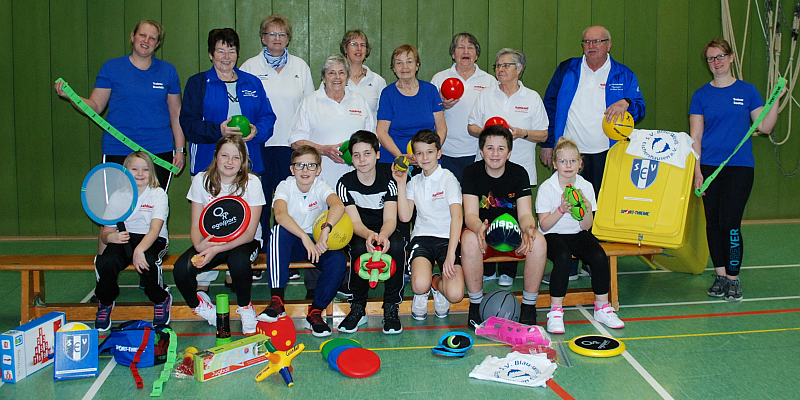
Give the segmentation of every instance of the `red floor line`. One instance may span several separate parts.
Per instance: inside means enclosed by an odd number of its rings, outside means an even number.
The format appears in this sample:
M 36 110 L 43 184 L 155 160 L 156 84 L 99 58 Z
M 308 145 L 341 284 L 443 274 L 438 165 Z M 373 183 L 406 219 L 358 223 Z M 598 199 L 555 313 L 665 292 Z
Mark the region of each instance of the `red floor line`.
M 575 398 L 573 397 L 565 390 L 552 379 L 549 379 L 546 383 L 549 388 L 554 391 L 557 395 L 561 397 L 561 399 L 568 400 L 575 400 Z

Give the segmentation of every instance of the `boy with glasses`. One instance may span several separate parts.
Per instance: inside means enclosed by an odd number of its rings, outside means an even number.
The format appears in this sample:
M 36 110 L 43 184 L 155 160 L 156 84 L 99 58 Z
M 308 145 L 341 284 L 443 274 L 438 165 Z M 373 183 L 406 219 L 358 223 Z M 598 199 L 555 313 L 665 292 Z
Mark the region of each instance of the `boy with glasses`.
M 321 271 L 314 297 L 305 322 L 306 327 L 312 330 L 312 334 L 318 338 L 331 335 L 331 329 L 320 314 L 333 299 L 342 281 L 346 266 L 346 261 L 341 251 L 328 251 L 327 240 L 333 225 L 337 224 L 344 213 L 344 205 L 327 182 L 317 178 L 321 171 L 321 155 L 313 147 L 304 145 L 297 148 L 292 155 L 290 169 L 292 175 L 277 186 L 273 200 L 272 206 L 275 217 L 275 224 L 271 231 L 268 247 L 268 258 L 271 292 L 271 301 L 269 306 L 256 318 L 261 321 L 274 322 L 286 315 L 284 305 L 284 294 L 289 278 L 289 264 L 293 261 L 309 260 Z M 323 223 L 319 240 L 315 244 L 311 236 L 315 219 L 328 209 L 327 221 Z

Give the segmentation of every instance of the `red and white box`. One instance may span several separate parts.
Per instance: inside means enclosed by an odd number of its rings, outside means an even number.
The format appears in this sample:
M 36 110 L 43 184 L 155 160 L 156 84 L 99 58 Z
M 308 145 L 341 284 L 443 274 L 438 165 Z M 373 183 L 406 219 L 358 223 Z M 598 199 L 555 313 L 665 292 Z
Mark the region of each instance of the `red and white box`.
M 55 332 L 65 324 L 65 314 L 61 312 L 52 312 L 0 335 L 0 349 L 2 380 L 4 382 L 15 383 L 39 370 L 53 362 L 55 339 Z

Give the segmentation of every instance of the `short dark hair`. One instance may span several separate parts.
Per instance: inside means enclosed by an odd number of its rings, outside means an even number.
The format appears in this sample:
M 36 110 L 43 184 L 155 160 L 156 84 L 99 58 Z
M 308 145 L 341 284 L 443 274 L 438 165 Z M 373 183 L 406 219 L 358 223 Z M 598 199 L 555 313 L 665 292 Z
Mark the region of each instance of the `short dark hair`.
M 209 31 L 208 40 L 208 54 L 213 54 L 215 49 L 216 43 L 222 40 L 222 43 L 235 48 L 238 55 L 239 49 L 239 37 L 235 30 L 228 28 L 224 28 L 220 29 L 213 29 Z
M 349 140 L 349 150 L 352 154 L 354 145 L 360 143 L 365 143 L 370 145 L 377 154 L 380 149 L 380 144 L 378 139 L 375 133 L 369 131 L 363 130 L 359 130 L 352 134 Z
M 508 150 L 511 151 L 513 146 L 513 136 L 510 130 L 501 125 L 491 125 L 482 131 L 479 136 L 479 149 L 483 149 L 488 137 L 493 136 L 497 136 L 506 138 L 507 146 Z
M 429 129 L 422 129 L 413 136 L 411 140 L 413 151 L 413 143 L 419 142 L 427 144 L 435 144 L 437 150 L 441 150 L 441 139 L 439 135 L 435 132 Z

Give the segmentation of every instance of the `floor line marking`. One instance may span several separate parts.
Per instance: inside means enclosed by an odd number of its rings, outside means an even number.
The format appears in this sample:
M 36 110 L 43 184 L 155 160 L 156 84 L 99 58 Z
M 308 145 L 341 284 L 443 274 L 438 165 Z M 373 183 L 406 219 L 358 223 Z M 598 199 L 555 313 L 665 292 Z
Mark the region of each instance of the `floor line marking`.
M 800 264 L 782 264 L 780 265 L 772 265 L 754 266 L 750 266 L 740 267 L 740 269 L 761 269 L 784 268 L 795 268 L 800 267 Z M 659 269 L 649 269 L 651 270 L 633 271 L 626 271 L 616 273 L 619 275 L 652 274 L 653 273 L 673 273 L 674 271 L 665 270 Z M 713 271 L 715 268 L 707 268 L 703 271 Z
M 110 360 L 99 376 L 92 385 L 82 399 L 83 400 L 89 400 L 93 399 L 105 381 L 111 373 L 114 368 L 117 364 L 114 358 L 110 358 Z
M 549 388 L 564 400 L 574 400 L 576 399 L 572 396 L 552 379 L 546 380 L 547 387 Z
M 781 328 L 745 331 L 723 332 L 712 332 L 691 334 L 673 335 L 654 336 L 646 337 L 636 337 L 624 338 L 625 341 L 632 340 L 662 339 L 694 337 L 715 336 L 733 335 L 744 334 L 769 333 L 795 331 L 799 331 L 800 327 L 792 327 L 790 328 Z
M 633 367 L 664 400 L 674 400 L 672 396 L 664 389 L 630 353 L 627 351 L 623 351 L 622 355 Z M 577 306 L 578 310 L 583 314 L 585 318 L 591 322 L 592 324 L 601 334 L 613 337 L 603 326 L 593 319 L 591 315 L 587 312 L 585 307 L 581 306 Z
M 688 302 L 655 303 L 646 304 L 642 304 L 620 305 L 619 308 L 655 307 L 672 306 L 708 304 L 726 304 L 726 300 L 719 299 L 717 300 L 712 300 Z M 789 300 L 800 299 L 800 296 L 782 296 L 778 297 L 752 298 L 743 299 L 742 302 L 766 301 Z
M 94 296 L 95 292 L 95 289 L 93 289 L 79 302 L 82 303 L 88 303 L 90 299 Z

